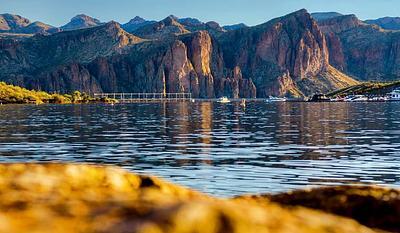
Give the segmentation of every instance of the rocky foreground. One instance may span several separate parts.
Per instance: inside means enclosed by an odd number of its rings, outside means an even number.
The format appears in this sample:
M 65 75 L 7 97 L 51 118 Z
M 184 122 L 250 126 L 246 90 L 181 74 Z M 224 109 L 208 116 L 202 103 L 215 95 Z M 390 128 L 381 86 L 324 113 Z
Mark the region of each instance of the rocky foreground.
M 277 232 L 281 233 L 314 232 L 345 233 L 400 232 L 400 191 L 375 187 L 345 187 L 327 188 L 276 195 L 247 196 L 230 199 L 219 199 L 182 187 L 174 185 L 154 177 L 135 175 L 113 167 L 102 167 L 86 165 L 34 164 L 1 164 L 0 169 L 0 232 L 145 232 L 149 233 L 168 232 L 205 232 L 209 233 L 236 232 Z

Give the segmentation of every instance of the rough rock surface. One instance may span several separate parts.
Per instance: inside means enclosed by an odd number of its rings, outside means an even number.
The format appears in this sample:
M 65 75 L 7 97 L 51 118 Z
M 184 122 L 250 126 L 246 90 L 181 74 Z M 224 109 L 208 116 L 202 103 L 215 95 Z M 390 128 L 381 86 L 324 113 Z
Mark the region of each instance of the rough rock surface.
M 370 25 L 363 22 L 354 15 L 347 15 L 320 21 L 319 26 L 326 36 L 330 55 L 330 63 L 339 70 L 359 79 L 360 80 L 381 80 L 386 81 L 395 80 L 400 78 L 400 31 L 391 31 L 385 30 L 375 25 Z
M 343 74 L 337 76 L 338 72 L 330 68 L 328 47 L 324 36 L 316 22 L 305 10 L 301 10 L 283 17 L 275 19 L 265 24 L 250 28 L 242 29 L 227 33 L 222 36 L 224 53 L 224 59 L 228 67 L 233 66 L 239 66 L 242 70 L 243 76 L 252 78 L 257 88 L 257 95 L 261 97 L 267 96 L 271 94 L 283 96 L 284 95 L 299 96 L 310 95 L 313 93 L 326 91 L 326 89 L 334 89 L 344 85 L 357 82 Z M 332 82 L 332 79 L 326 77 L 335 77 L 339 82 Z M 311 86 L 303 85 L 306 83 Z
M 66 89 L 89 90 L 97 90 L 96 80 L 84 69 L 82 64 L 93 60 L 99 57 L 106 56 L 117 53 L 121 53 L 128 47 L 136 43 L 141 42 L 141 39 L 123 31 L 117 23 L 113 22 L 96 28 L 85 29 L 84 31 L 71 31 L 58 33 L 50 36 L 37 35 L 22 42 L 17 40 L 6 40 L 0 41 L 0 53 L 1 79 L 8 82 L 24 86 L 31 88 L 52 91 L 61 91 Z
M 0 164 L 0 171 L 0 232 L 144 232 L 148 233 L 171 232 L 204 232 L 211 233 L 232 232 L 313 233 L 340 233 L 371 233 L 375 231 L 357 223 L 353 220 L 299 207 L 288 209 L 267 201 L 255 201 L 251 199 L 240 199 L 230 200 L 218 199 L 181 187 L 174 185 L 153 177 L 131 174 L 112 167 L 103 167 L 84 165 L 36 164 Z
M 400 232 L 400 190 L 379 187 L 361 186 L 343 186 L 341 187 L 331 187 L 307 190 L 300 190 L 282 194 L 272 195 L 264 195 L 248 197 L 253 200 L 265 201 L 266 200 L 289 206 L 301 206 L 339 215 L 354 219 L 367 226 L 392 232 Z

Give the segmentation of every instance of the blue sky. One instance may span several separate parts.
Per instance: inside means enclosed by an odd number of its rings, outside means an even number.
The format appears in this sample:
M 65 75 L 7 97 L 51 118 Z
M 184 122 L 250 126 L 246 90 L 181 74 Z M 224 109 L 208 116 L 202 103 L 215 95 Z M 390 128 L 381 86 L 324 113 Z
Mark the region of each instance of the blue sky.
M 171 14 L 181 17 L 196 17 L 203 21 L 217 21 L 223 25 L 243 22 L 249 25 L 254 25 L 259 24 L 302 8 L 306 8 L 309 12 L 326 11 L 337 11 L 345 14 L 354 13 L 362 19 L 377 18 L 385 16 L 400 16 L 400 0 L 196 0 L 103 0 L 0 0 L 0 13 L 13 13 L 21 15 L 34 21 L 39 20 L 43 22 L 58 26 L 62 25 L 68 22 L 70 18 L 80 13 L 84 13 L 104 21 L 114 20 L 123 23 L 137 15 L 149 19 L 160 20 Z

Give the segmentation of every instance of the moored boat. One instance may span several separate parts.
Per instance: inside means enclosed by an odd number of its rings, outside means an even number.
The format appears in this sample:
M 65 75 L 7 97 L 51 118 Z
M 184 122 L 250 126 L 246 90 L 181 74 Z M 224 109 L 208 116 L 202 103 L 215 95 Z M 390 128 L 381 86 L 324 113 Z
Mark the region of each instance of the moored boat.
M 313 96 L 309 101 L 310 102 L 330 102 L 331 100 L 331 99 L 322 94 L 317 94 Z
M 230 103 L 231 101 L 226 97 L 222 97 L 218 99 L 218 102 L 221 103 Z
M 267 102 L 285 102 L 288 100 L 284 97 L 279 97 L 269 96 L 268 100 L 267 98 L 266 101 Z
M 387 99 L 390 101 L 400 101 L 400 89 L 396 89 L 391 92 L 387 94 Z
M 354 95 L 346 97 L 344 101 L 347 102 L 365 102 L 369 100 L 367 96 L 361 95 Z

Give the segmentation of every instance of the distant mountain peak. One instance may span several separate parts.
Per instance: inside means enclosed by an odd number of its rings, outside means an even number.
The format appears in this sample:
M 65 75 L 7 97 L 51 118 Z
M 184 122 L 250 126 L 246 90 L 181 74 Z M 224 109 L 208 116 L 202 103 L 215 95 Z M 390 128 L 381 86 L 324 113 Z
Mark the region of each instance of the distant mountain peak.
M 167 17 L 168 18 L 178 21 L 179 19 L 180 18 L 172 14 Z
M 329 19 L 338 17 L 343 16 L 343 14 L 336 12 L 314 12 L 316 13 L 312 13 L 311 15 L 316 21 L 320 21 Z
M 213 29 L 222 29 L 222 28 L 219 23 L 218 23 L 214 21 L 210 21 L 206 23 L 207 26 Z
M 128 32 L 134 32 L 134 31 L 139 29 L 145 26 L 156 22 L 154 21 L 149 21 L 139 16 L 136 16 L 127 23 L 122 25 L 122 28 Z
M 28 19 L 19 15 L 7 14 L 9 13 L 5 14 L 0 14 L 0 31 L 5 32 L 13 33 L 28 34 L 43 34 L 54 33 L 59 31 L 59 29 L 47 24 L 38 21 L 34 22 L 32 22 Z
M 60 28 L 63 30 L 73 30 L 91 27 L 102 25 L 103 23 L 99 20 L 84 14 L 78 14 L 70 20 L 70 22 Z
M 189 33 L 190 31 L 186 29 L 184 25 L 183 25 L 177 21 L 177 17 L 171 15 L 158 22 L 153 22 L 140 28 L 139 29 L 134 31 L 134 34 L 137 35 L 142 38 L 149 39 L 158 39 L 171 36 L 181 35 L 182 34 Z
M 382 28 L 388 30 L 400 30 L 400 17 L 384 17 L 382 18 L 366 20 L 365 23 L 377 25 Z
M 240 24 L 227 25 L 223 26 L 223 30 L 224 29 L 228 31 L 237 30 L 242 28 L 246 28 L 248 27 L 247 25 L 243 23 L 238 23 Z
M 181 24 L 178 20 L 180 19 L 173 15 L 171 15 L 167 17 L 161 21 L 159 22 L 165 25 L 166 26 L 174 26 L 183 27 L 183 25 L 181 25 Z
M 164 19 L 160 22 L 162 22 L 166 24 L 167 25 L 171 25 L 175 23 L 178 23 L 178 19 L 177 17 L 173 15 L 170 15 L 168 16 Z
M 358 19 L 356 15 L 352 14 L 348 15 L 344 15 L 319 21 L 318 24 L 321 29 L 326 33 L 327 32 L 340 33 L 344 31 L 346 31 L 350 29 L 355 28 L 361 25 L 366 25 L 365 23 Z
M 204 23 L 199 20 L 195 18 L 192 18 L 188 17 L 186 18 L 182 18 L 178 19 L 178 22 L 185 25 L 192 26 L 198 26 L 203 24 Z
M 301 17 L 306 15 L 310 15 L 308 11 L 307 10 L 303 8 L 303 9 L 298 10 L 289 14 L 285 16 L 282 17 L 291 17 L 289 16 Z
M 294 13 L 301 14 L 308 14 L 308 13 L 307 9 L 303 8 L 299 10 L 294 12 Z
M 100 22 L 99 20 L 85 14 L 79 14 L 77 15 L 70 20 L 77 20 L 82 19 L 90 21 L 99 22 Z
M 0 30 L 5 30 L 3 31 L 12 30 L 17 30 L 24 27 L 25 27 L 32 23 L 31 22 L 30 20 L 19 15 L 15 15 L 7 13 L 5 14 L 0 14 Z
M 139 16 L 136 16 L 127 23 L 129 24 L 139 24 L 147 21 L 143 18 Z

